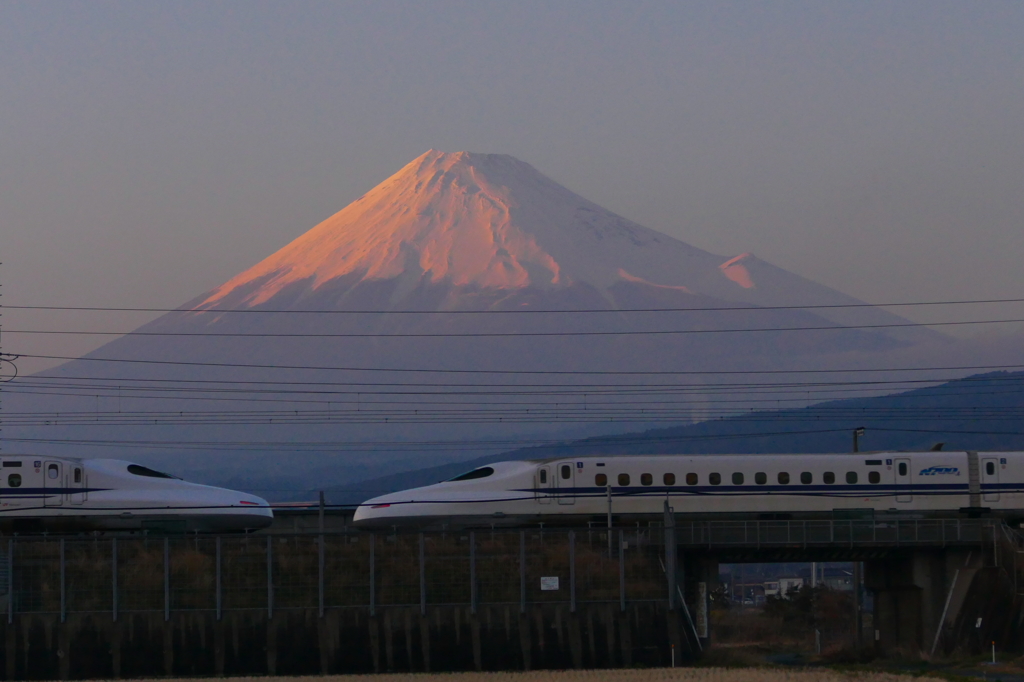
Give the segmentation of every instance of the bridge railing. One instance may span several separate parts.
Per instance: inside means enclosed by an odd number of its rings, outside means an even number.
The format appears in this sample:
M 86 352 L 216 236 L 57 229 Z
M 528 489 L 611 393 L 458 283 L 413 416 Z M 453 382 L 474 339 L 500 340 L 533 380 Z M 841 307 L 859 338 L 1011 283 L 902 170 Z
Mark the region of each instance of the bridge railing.
M 688 547 L 719 548 L 723 547 L 751 549 L 778 547 L 869 547 L 936 546 L 991 544 L 996 540 L 1001 522 L 989 519 L 902 519 L 884 520 L 870 519 L 713 521 L 677 521 L 675 536 L 678 545 Z
M 332 532 L 218 536 L 168 535 L 128 536 L 7 537 L 0 540 L 0 577 L 7 575 L 0 593 L 0 618 L 27 613 L 59 614 L 61 620 L 74 613 L 106 613 L 114 620 L 125 613 L 162 613 L 165 620 L 176 612 L 215 612 L 218 620 L 224 612 L 264 610 L 270 618 L 277 611 L 296 609 L 314 610 L 358 608 L 371 612 L 396 606 L 421 610 L 438 606 L 464 606 L 475 612 L 479 607 L 501 604 L 523 612 L 532 604 L 561 604 L 574 612 L 578 604 L 644 602 L 666 601 L 665 576 L 660 563 L 665 548 L 659 528 L 639 527 L 613 530 L 614 545 L 607 543 L 607 531 L 554 529 L 435 532 Z

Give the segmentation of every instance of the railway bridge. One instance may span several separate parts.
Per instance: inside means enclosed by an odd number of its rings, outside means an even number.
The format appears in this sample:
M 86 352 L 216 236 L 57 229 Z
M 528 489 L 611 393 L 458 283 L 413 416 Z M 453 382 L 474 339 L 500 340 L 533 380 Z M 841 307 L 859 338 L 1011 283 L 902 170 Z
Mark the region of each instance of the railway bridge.
M 861 645 L 873 647 L 880 654 L 933 655 L 961 646 L 998 641 L 1000 645 L 1019 647 L 1015 639 L 1020 610 L 1018 590 L 1024 545 L 1018 532 L 995 519 L 921 519 L 874 516 L 870 518 L 814 520 L 680 521 L 667 513 L 665 526 L 666 544 L 677 548 L 676 593 L 681 608 L 693 622 L 697 649 L 706 644 L 708 595 L 717 580 L 719 563 L 850 561 L 855 564 L 854 583 L 873 594 L 871 626 L 866 633 L 862 625 L 861 589 L 855 589 L 856 633 Z
M 91 535 L 0 538 L 0 671 L 7 680 L 190 675 L 300 674 L 417 670 L 518 669 L 666 665 L 699 656 L 711 639 L 709 597 L 718 580 L 718 563 L 847 560 L 864 564 L 864 586 L 874 594 L 873 624 L 862 645 L 913 656 L 948 650 L 967 641 L 999 640 L 1001 648 L 1015 647 L 1018 567 L 1024 546 L 1016 533 L 995 519 L 882 519 L 691 521 L 667 511 L 659 522 L 569 528 L 529 527 L 423 531 L 360 531 L 345 525 L 344 516 L 312 512 L 283 513 L 269 530 L 249 535 Z

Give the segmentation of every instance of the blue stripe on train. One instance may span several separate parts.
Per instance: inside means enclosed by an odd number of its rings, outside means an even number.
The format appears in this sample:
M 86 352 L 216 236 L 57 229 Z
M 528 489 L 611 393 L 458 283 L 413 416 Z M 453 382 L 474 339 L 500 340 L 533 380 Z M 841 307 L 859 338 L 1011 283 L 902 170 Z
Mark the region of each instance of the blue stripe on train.
M 966 495 L 970 492 L 968 484 L 928 484 L 807 485 L 751 485 L 691 486 L 638 486 L 611 487 L 612 495 L 617 497 L 674 495 L 754 496 L 765 495 L 871 497 L 906 494 L 921 495 L 944 495 L 959 494 Z M 529 493 L 541 492 L 551 496 L 571 494 L 578 497 L 603 497 L 607 495 L 607 487 L 574 487 L 572 488 L 518 489 L 514 492 Z M 1024 492 L 1024 483 L 1007 483 L 1003 484 L 982 484 L 980 493 L 1003 492 Z
M 47 496 L 69 494 L 76 494 L 105 491 L 111 489 L 93 488 L 0 488 L 0 498 L 11 496 L 18 497 L 30 495 L 45 495 Z

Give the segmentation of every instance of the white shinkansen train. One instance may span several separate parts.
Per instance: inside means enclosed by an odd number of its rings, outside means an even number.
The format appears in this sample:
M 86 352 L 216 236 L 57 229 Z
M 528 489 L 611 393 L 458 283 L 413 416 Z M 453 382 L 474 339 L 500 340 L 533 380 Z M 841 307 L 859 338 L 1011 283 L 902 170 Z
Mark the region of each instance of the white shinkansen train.
M 831 518 L 836 512 L 902 512 L 917 518 L 991 514 L 1015 521 L 1024 519 L 1024 453 L 943 452 L 939 451 L 802 455 L 611 456 L 501 462 L 475 469 L 448 481 L 373 498 L 359 506 L 353 519 L 358 525 L 407 525 L 525 523 L 572 523 L 604 517 L 609 511 L 621 520 L 660 516 L 667 500 L 676 513 L 699 519 L 755 518 L 772 519 Z
M 108 459 L 90 459 L 84 460 L 23 455 L 0 456 L 0 530 L 13 531 L 153 530 L 179 532 L 235 532 L 265 528 L 272 523 L 273 514 L 267 500 L 232 490 L 191 483 L 131 462 Z

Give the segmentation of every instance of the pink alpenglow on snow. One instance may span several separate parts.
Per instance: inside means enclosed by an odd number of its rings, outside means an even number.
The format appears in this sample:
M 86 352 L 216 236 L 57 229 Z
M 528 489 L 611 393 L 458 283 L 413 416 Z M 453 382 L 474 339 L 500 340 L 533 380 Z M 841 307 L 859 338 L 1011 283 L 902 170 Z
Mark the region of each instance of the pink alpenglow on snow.
M 753 256 L 749 253 L 744 253 L 729 260 L 719 266 L 726 277 L 740 286 L 746 289 L 754 289 L 755 285 L 747 268 L 743 265 L 743 261 Z
M 564 309 L 605 307 L 609 309 L 686 308 L 859 303 L 855 299 L 745 254 L 727 259 L 626 219 L 574 193 L 527 164 L 508 155 L 431 151 L 422 154 L 369 192 L 273 254 L 198 299 L 191 309 L 226 309 L 262 306 L 269 309 L 443 310 L 527 307 Z M 902 320 L 882 310 L 846 311 L 840 308 L 817 313 L 840 324 Z M 904 335 L 915 342 L 928 334 L 908 329 Z M 216 321 L 202 317 L 205 327 Z
M 237 303 L 253 306 L 266 302 L 286 288 L 298 284 L 311 292 L 342 276 L 354 276 L 363 281 L 413 277 L 417 281 L 483 289 L 556 288 L 584 282 L 603 290 L 622 280 L 684 291 L 699 271 L 703 279 L 721 258 L 609 212 L 551 180 L 526 163 L 504 154 L 446 153 L 431 150 L 417 158 L 377 187 L 272 255 L 218 287 L 196 307 L 209 308 L 236 290 L 245 294 Z
M 429 151 L 372 190 L 268 258 L 222 285 L 201 306 L 210 305 L 238 286 L 262 278 L 268 279 L 247 301 L 252 305 L 263 303 L 289 284 L 308 279 L 313 290 L 333 279 L 356 272 L 365 280 L 395 278 L 411 270 L 434 282 L 446 279 L 458 286 L 474 285 L 484 288 L 520 288 L 532 285 L 558 285 L 561 281 L 560 264 L 538 244 L 535 235 L 514 218 L 516 202 L 512 188 L 523 175 L 532 180 L 539 174 L 526 164 L 507 156 Z
M 677 286 L 657 284 L 632 275 L 623 269 L 619 269 L 618 274 L 625 281 L 641 284 L 659 289 L 665 289 L 685 292 L 686 293 L 693 293 L 690 289 L 685 286 Z

